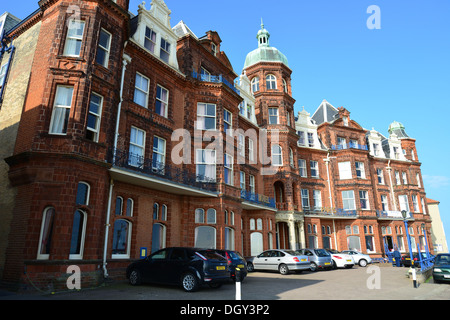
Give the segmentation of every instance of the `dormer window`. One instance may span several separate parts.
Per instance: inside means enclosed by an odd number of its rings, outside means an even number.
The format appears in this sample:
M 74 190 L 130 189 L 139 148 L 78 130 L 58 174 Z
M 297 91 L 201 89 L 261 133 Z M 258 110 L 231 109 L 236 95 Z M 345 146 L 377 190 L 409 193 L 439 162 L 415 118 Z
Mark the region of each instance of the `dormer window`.
M 170 52 L 170 43 L 165 40 L 161 38 L 161 45 L 160 56 L 161 60 L 162 60 L 167 63 L 169 62 Z
M 211 43 L 211 49 L 214 56 L 218 55 L 217 54 L 217 46 L 213 43 Z
M 154 49 L 156 45 L 156 33 L 151 29 L 147 27 L 146 28 L 144 43 L 144 47 L 150 51 L 150 52 L 154 53 Z
M 348 126 L 349 122 L 348 124 L 348 117 L 346 116 L 344 116 L 343 119 L 344 126 Z

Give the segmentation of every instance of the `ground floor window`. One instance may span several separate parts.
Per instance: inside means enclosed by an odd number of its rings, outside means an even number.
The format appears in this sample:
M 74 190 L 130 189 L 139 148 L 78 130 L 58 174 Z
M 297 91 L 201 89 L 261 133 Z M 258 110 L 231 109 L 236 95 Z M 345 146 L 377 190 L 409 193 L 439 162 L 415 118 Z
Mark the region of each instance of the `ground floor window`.
M 200 226 L 195 229 L 195 247 L 215 249 L 216 247 L 216 230 L 214 227 L 204 226 Z
M 263 238 L 262 233 L 258 232 L 254 232 L 250 234 L 251 250 L 251 256 L 255 256 L 259 254 L 263 251 Z
M 165 225 L 157 223 L 156 222 L 153 226 L 152 231 L 152 244 L 151 253 L 155 252 L 166 247 L 166 229 Z
M 367 252 L 375 252 L 374 237 L 372 236 L 365 236 L 366 248 Z
M 227 228 L 226 226 L 225 231 L 225 249 L 228 250 L 234 250 L 234 230 L 231 228 Z
M 82 259 L 84 246 L 85 231 L 86 223 L 86 213 L 80 210 L 76 210 L 74 215 L 73 222 L 71 239 L 71 243 L 70 254 L 69 259 Z
M 130 249 L 131 229 L 131 224 L 128 220 L 120 219 L 115 221 L 114 226 L 113 235 L 112 258 L 129 258 Z
M 361 247 L 360 238 L 359 236 L 349 236 L 347 237 L 348 249 L 350 250 L 354 250 L 361 251 Z
M 323 248 L 326 249 L 331 249 L 331 238 L 327 236 L 324 236 L 322 240 L 323 240 Z

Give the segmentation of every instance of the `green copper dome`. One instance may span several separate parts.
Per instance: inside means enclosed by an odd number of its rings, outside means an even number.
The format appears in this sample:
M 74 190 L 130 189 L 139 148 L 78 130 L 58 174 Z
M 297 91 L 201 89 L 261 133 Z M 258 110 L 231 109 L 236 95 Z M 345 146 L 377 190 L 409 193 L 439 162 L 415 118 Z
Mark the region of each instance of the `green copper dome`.
M 244 68 L 245 69 L 257 63 L 262 62 L 280 62 L 288 66 L 288 61 L 286 56 L 277 49 L 269 45 L 270 33 L 264 28 L 264 24 L 262 22 L 261 26 L 261 30 L 259 30 L 257 34 L 258 44 L 258 48 L 249 53 L 246 58 Z
M 388 131 L 391 136 L 394 132 L 399 138 L 409 138 L 409 137 L 406 132 L 405 129 L 404 125 L 402 123 L 395 121 L 394 122 L 390 124 Z

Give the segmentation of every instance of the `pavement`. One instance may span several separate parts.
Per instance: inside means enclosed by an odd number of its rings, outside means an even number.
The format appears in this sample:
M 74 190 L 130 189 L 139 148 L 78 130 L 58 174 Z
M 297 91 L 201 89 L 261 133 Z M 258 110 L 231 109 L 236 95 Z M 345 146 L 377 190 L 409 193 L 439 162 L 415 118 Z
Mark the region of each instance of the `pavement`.
M 364 268 L 358 267 L 326 271 L 294 273 L 284 276 L 276 272 L 256 272 L 250 273 L 241 285 L 240 295 L 242 300 L 253 301 L 331 300 L 407 300 L 411 301 L 424 300 L 450 300 L 450 284 L 435 284 L 431 279 L 415 288 L 411 279 L 406 276 L 408 268 L 394 268 L 389 264 L 374 264 Z M 231 282 L 217 289 L 204 287 L 197 292 L 191 293 L 184 292 L 181 288 L 168 286 L 148 284 L 134 287 L 123 281 L 117 281 L 97 288 L 55 293 L 30 292 L 26 293 L 17 293 L 0 290 L 0 300 L 47 300 L 52 301 L 91 300 L 141 300 L 152 301 L 169 300 L 184 303 L 188 301 L 236 301 L 236 285 Z

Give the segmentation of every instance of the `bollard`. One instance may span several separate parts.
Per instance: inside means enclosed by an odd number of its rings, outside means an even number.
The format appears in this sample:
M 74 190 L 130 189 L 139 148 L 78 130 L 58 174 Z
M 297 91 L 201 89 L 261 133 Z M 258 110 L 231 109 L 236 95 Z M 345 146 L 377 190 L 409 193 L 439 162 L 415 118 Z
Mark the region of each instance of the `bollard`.
M 235 299 L 237 300 L 241 300 L 241 275 L 240 270 L 241 269 L 237 268 L 235 270 L 236 289 L 236 294 Z
M 411 273 L 412 271 L 413 284 L 414 288 L 418 288 L 417 283 L 416 274 L 416 270 L 413 266 L 412 269 Z

